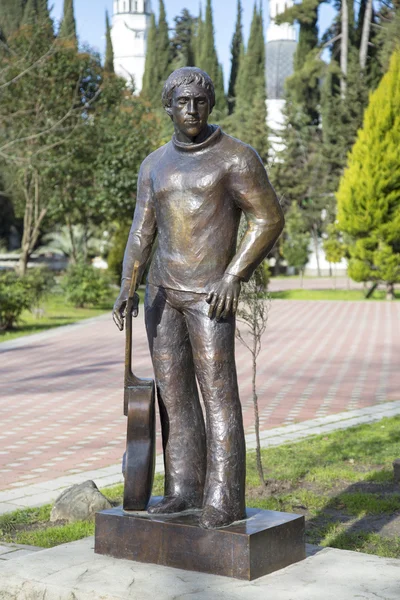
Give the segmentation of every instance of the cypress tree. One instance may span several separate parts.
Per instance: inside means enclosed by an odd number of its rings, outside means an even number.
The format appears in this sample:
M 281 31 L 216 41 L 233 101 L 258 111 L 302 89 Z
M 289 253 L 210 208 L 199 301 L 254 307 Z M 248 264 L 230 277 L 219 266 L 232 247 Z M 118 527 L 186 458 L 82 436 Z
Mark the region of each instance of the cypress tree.
M 0 33 L 5 39 L 18 30 L 21 24 L 23 17 L 26 0 L 1 0 L 0 7 Z
M 392 56 L 389 69 L 382 79 L 377 89 L 371 94 L 369 104 L 364 113 L 363 127 L 359 130 L 356 141 L 348 158 L 348 165 L 341 180 L 337 195 L 338 207 L 338 227 L 350 237 L 348 248 L 350 256 L 349 267 L 349 275 L 357 281 L 386 282 L 389 298 L 394 296 L 393 286 L 400 281 L 400 189 L 398 165 L 398 151 L 400 144 L 400 51 L 397 50 Z
M 204 39 L 204 22 L 202 14 L 202 8 L 200 4 L 200 10 L 198 19 L 197 26 L 196 34 L 194 40 L 194 54 L 195 66 L 199 66 L 202 54 L 203 43 Z
M 21 25 L 25 25 L 32 26 L 36 23 L 38 19 L 37 6 L 36 0 L 27 0 L 24 11 L 22 20 Z
M 157 27 L 154 12 L 151 16 L 147 42 L 147 48 L 144 73 L 142 87 L 142 95 L 146 100 L 151 101 L 155 84 L 157 80 Z
M 108 11 L 106 11 L 106 46 L 105 59 L 104 70 L 108 73 L 114 73 L 114 55 L 111 34 L 111 29 L 109 19 Z
M 257 151 L 264 162 L 268 160 L 268 131 L 266 121 L 267 116 L 266 101 L 265 54 L 265 45 L 262 14 L 255 5 L 247 49 L 240 61 L 239 69 L 236 86 L 236 107 L 234 113 L 227 118 L 224 124 L 227 131 L 253 146 Z
M 238 0 L 236 26 L 231 45 L 231 53 L 232 57 L 231 62 L 231 69 L 228 93 L 228 100 L 229 114 L 232 114 L 235 104 L 235 87 L 239 69 L 240 59 L 244 42 L 243 40 L 242 21 L 242 11 L 241 0 Z
M 64 38 L 72 40 L 75 46 L 78 45 L 76 29 L 76 24 L 74 12 L 74 7 L 73 0 L 64 0 L 63 17 L 60 28 L 59 33 L 59 38 Z
M 53 23 L 50 14 L 48 6 L 48 0 L 36 0 L 37 8 L 38 21 L 43 24 L 52 28 L 50 29 L 53 30 Z
M 215 86 L 216 100 L 215 113 L 216 121 L 226 114 L 226 101 L 223 83 L 223 77 L 221 77 L 221 68 L 219 64 L 216 50 L 214 32 L 213 18 L 211 0 L 207 0 L 205 21 L 202 33 L 203 40 L 198 65 L 201 69 L 207 72 L 213 81 Z
M 170 63 L 171 55 L 170 42 L 168 32 L 168 26 L 165 9 L 164 0 L 159 0 L 159 18 L 157 32 L 157 84 L 154 88 L 154 96 L 157 102 L 159 101 L 163 84 L 170 73 Z
M 171 66 L 171 71 L 182 67 L 195 65 L 194 54 L 194 41 L 195 27 L 197 19 L 194 18 L 187 9 L 183 9 L 181 15 L 175 17 L 175 29 L 173 38 L 171 40 L 172 53 Z

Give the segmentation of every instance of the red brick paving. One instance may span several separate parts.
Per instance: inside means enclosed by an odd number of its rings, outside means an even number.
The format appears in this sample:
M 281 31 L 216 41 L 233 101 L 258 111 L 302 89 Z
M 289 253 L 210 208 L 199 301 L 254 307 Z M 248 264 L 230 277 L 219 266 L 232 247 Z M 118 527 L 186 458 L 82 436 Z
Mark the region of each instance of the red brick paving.
M 22 345 L 0 345 L 0 490 L 51 480 L 62 475 L 95 469 L 119 462 L 124 449 L 125 419 L 122 415 L 123 346 L 124 339 L 107 316 L 94 322 L 53 332 L 48 336 L 26 338 Z M 271 306 L 268 326 L 258 364 L 258 384 L 261 427 L 265 429 L 400 398 L 400 303 L 380 302 L 322 302 L 273 300 Z M 252 432 L 253 416 L 250 355 L 241 344 L 237 342 L 237 361 L 246 433 Z M 135 322 L 135 368 L 141 376 L 152 376 L 142 315 Z

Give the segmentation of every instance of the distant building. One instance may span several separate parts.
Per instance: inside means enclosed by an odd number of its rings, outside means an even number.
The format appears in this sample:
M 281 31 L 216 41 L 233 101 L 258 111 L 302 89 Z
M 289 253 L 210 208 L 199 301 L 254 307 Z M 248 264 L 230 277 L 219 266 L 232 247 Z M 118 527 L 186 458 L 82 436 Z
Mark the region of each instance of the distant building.
M 145 60 L 147 44 L 147 35 L 150 24 L 151 8 L 151 4 L 150 0 L 114 0 L 113 7 L 112 29 L 111 32 L 114 54 L 114 64 L 115 72 L 129 82 L 133 79 L 138 93 L 141 89 L 145 65 Z
M 280 149 L 280 141 L 279 130 L 282 128 L 284 119 L 283 112 L 285 102 L 284 97 L 284 85 L 286 78 L 293 74 L 293 66 L 294 56 L 297 46 L 297 38 L 295 26 L 285 23 L 279 26 L 275 22 L 276 15 L 283 13 L 288 8 L 294 5 L 293 0 L 269 0 L 269 9 L 270 21 L 267 30 L 266 57 L 267 101 L 268 115 L 267 122 L 271 132 L 271 138 L 272 154 Z

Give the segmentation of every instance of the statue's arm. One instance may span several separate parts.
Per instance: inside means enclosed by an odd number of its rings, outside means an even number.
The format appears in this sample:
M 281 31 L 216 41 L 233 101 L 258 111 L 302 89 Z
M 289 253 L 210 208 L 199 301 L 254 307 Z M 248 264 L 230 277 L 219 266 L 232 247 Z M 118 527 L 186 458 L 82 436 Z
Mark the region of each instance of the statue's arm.
M 215 283 L 210 290 L 206 300 L 210 304 L 209 313 L 210 319 L 214 316 L 218 319 L 235 313 L 237 309 L 241 287 L 241 281 L 248 281 L 256 268 L 272 249 L 284 226 L 284 220 L 283 213 L 276 195 L 269 181 L 264 167 L 256 152 L 248 146 L 244 146 L 240 155 L 239 162 L 235 161 L 230 173 L 229 192 L 245 215 L 247 222 L 247 228 L 235 255 L 229 264 L 221 281 Z
M 156 236 L 156 222 L 150 174 L 151 165 L 148 158 L 142 165 L 139 173 L 136 206 L 133 220 L 125 251 L 123 263 L 123 269 L 120 293 L 114 306 L 113 317 L 119 329 L 123 330 L 123 319 L 131 281 L 134 262 L 139 261 L 139 268 L 137 280 L 139 285 L 150 256 L 153 243 Z M 137 316 L 137 305 L 134 310 L 134 316 Z
M 272 249 L 283 229 L 284 223 L 283 212 L 275 192 L 269 181 L 265 168 L 255 151 L 247 147 L 242 162 L 242 168 L 236 169 L 231 173 L 231 182 L 233 197 L 244 214 L 247 222 L 247 228 L 236 253 L 226 270 L 226 273 L 237 277 L 243 281 L 248 281 L 256 268 L 269 253 Z

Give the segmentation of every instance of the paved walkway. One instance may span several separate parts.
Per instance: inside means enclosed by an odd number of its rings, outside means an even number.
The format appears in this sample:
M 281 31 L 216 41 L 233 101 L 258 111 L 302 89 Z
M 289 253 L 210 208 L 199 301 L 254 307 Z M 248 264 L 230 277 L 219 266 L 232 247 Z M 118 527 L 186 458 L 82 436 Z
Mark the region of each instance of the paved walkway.
M 400 401 L 394 401 L 373 406 L 318 418 L 296 424 L 279 427 L 261 432 L 260 439 L 261 447 L 265 448 L 298 441 L 313 435 L 324 434 L 358 425 L 379 421 L 384 417 L 391 417 L 400 414 Z M 0 491 L 0 515 L 12 511 L 54 502 L 61 492 L 73 485 L 89 479 L 94 480 L 99 488 L 106 487 L 123 482 L 120 463 L 110 466 L 74 474 L 66 474 L 51 480 L 39 483 L 28 484 L 22 487 Z M 254 449 L 256 445 L 255 434 L 246 434 L 246 446 L 248 450 Z M 156 457 L 156 473 L 162 473 L 164 469 L 162 453 Z
M 15 490 L 16 495 L 29 484 L 34 486 L 53 481 L 60 477 L 88 474 L 100 468 L 113 470 L 123 454 L 126 423 L 122 415 L 123 337 L 113 325 L 108 315 L 95 320 L 0 344 L 0 490 Z M 274 300 L 271 305 L 269 323 L 259 361 L 258 381 L 261 425 L 263 430 L 335 414 L 347 410 L 361 409 L 400 399 L 400 303 L 373 302 L 369 303 L 280 301 Z M 237 361 L 246 432 L 252 435 L 253 409 L 251 395 L 251 369 L 248 351 L 237 344 Z M 135 323 L 135 368 L 141 376 L 152 375 L 142 314 Z

